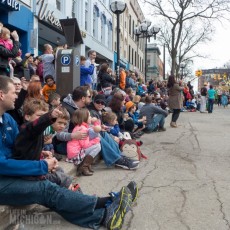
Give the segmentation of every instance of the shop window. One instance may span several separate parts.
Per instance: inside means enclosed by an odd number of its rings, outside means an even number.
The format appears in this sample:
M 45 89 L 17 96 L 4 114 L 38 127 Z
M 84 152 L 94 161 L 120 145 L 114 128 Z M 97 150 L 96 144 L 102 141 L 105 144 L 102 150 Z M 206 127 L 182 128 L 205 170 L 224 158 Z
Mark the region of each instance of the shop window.
M 88 9 L 89 5 L 88 7 L 88 2 L 85 2 L 85 29 L 87 32 L 88 28 Z
M 132 29 L 131 25 L 131 20 L 132 22 L 131 17 L 131 15 L 129 15 L 129 33 L 131 36 L 131 27 Z
M 61 0 L 56 0 L 56 6 L 59 11 L 61 11 Z
M 129 54 L 128 58 L 128 61 L 131 62 L 131 46 L 129 44 L 128 56 Z
M 72 3 L 72 18 L 76 18 L 76 0 L 73 0 Z

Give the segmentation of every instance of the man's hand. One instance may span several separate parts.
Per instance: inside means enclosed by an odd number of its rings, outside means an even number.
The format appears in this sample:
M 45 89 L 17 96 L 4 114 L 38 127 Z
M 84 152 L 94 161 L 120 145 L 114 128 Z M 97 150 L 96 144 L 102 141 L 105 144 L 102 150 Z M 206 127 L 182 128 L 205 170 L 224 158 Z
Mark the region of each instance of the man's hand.
M 48 166 L 48 170 L 49 172 L 54 171 L 55 171 L 58 166 L 58 162 L 56 158 L 52 157 L 54 158 L 49 158 L 43 159 L 47 162 Z
M 44 135 L 44 144 L 51 144 L 52 142 L 52 137 L 54 136 L 50 135 L 46 135 L 45 137 Z
M 21 83 L 22 89 L 25 89 L 23 90 L 27 91 L 29 83 L 25 78 L 26 77 L 22 77 L 21 79 Z
M 53 158 L 53 155 L 51 151 L 42 151 L 42 153 L 41 153 L 44 157 L 45 158 L 50 158 L 48 159 Z
M 56 118 L 60 116 L 61 114 L 62 116 L 62 112 L 59 110 L 61 107 L 61 105 L 58 106 L 58 107 L 54 109 L 51 113 L 51 116 L 52 118 Z
M 77 140 L 83 140 L 87 138 L 88 134 L 89 133 L 79 131 L 75 131 L 77 132 L 71 133 L 71 138 Z

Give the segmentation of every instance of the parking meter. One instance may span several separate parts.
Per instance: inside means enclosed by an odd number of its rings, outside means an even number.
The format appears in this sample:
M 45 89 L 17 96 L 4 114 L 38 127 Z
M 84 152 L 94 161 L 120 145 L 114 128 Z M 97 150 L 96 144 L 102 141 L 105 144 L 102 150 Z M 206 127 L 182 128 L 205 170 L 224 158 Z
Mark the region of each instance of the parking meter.
M 59 19 L 62 26 L 65 37 L 68 47 L 67 49 L 61 49 L 57 52 L 55 61 L 56 77 L 57 92 L 62 96 L 72 93 L 73 89 L 80 85 L 80 44 L 83 44 L 83 42 L 81 34 L 76 18 L 69 19 Z

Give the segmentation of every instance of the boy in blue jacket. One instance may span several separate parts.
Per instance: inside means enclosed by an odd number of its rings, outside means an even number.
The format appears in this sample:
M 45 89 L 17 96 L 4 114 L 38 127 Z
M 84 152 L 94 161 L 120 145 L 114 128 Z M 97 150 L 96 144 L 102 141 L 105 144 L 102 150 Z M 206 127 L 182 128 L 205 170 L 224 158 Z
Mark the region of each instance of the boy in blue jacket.
M 81 56 L 80 59 L 81 63 L 80 68 L 80 86 L 82 86 L 89 85 L 91 89 L 92 83 L 92 78 L 91 76 L 94 72 L 94 67 L 95 59 L 92 59 L 91 61 L 91 65 L 88 67 L 85 66 L 86 60 L 87 59 L 83 56 Z

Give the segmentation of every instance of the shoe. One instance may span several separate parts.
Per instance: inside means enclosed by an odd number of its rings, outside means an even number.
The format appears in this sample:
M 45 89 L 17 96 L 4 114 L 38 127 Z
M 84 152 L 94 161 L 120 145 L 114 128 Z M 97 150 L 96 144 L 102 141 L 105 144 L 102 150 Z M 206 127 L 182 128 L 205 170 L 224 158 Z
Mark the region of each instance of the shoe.
M 136 182 L 132 181 L 126 186 L 129 188 L 129 189 L 131 193 L 132 197 L 132 202 L 135 202 L 137 199 L 139 192 L 138 186 L 137 186 Z
M 55 153 L 52 155 L 59 161 L 61 161 L 63 157 L 62 155 Z
M 147 134 L 149 133 L 152 133 L 153 131 L 146 128 L 142 131 Z
M 139 190 L 136 183 L 137 182 L 131 181 L 127 186 L 131 193 L 132 197 L 132 202 L 135 202 L 137 199 L 139 192 Z M 110 204 L 119 196 L 119 192 L 110 192 L 109 194 L 111 198 L 112 199 L 108 201 L 106 205 L 106 207 Z
M 129 161 L 130 161 L 134 164 L 139 164 L 141 162 L 138 160 L 133 160 L 123 155 L 120 157 L 126 158 L 128 162 Z
M 139 167 L 139 163 L 136 163 L 129 159 L 123 156 L 121 156 L 121 158 L 115 162 L 115 166 L 120 167 L 126 169 L 133 170 L 138 168 Z
M 119 196 L 115 198 L 113 202 L 106 208 L 106 214 L 105 219 L 103 224 L 107 229 L 112 230 L 117 230 L 121 229 L 123 222 L 125 214 L 131 209 L 132 200 L 132 196 L 130 190 L 126 187 L 122 187 L 121 191 L 119 192 Z
M 75 184 L 74 186 L 73 184 L 73 191 L 81 193 L 83 193 L 81 189 L 79 184 Z
M 162 127 L 159 127 L 158 132 L 161 132 L 166 131 L 166 128 Z
M 170 125 L 172 128 L 177 128 L 176 122 L 171 122 Z
M 79 165 L 77 169 L 77 175 L 81 175 L 81 174 L 85 176 L 92 176 L 93 174 L 93 172 L 89 170 L 89 167 L 92 165 L 93 161 L 93 157 L 89 155 L 85 156 L 83 160 Z

